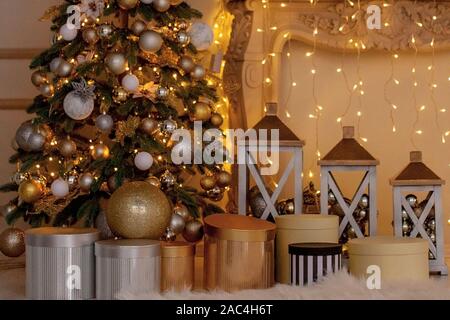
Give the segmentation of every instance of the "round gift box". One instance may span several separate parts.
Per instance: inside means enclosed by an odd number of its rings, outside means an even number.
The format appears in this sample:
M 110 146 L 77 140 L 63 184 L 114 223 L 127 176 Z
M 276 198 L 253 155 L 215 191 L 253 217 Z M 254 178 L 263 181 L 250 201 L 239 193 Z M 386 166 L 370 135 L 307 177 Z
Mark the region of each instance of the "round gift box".
M 27 230 L 25 234 L 26 250 L 26 295 L 28 299 L 41 300 L 78 300 L 93 299 L 95 295 L 95 269 L 94 242 L 100 239 L 100 232 L 95 229 L 87 228 L 58 228 L 47 227 Z
M 378 236 L 376 237 L 363 238 L 350 240 L 348 244 L 349 262 L 349 270 L 352 275 L 361 278 L 368 278 L 376 270 L 380 270 L 381 281 L 398 281 L 425 280 L 429 278 L 428 250 L 428 244 L 426 240 L 415 238 L 405 238 L 385 236 Z
M 191 290 L 194 286 L 195 260 L 195 244 L 192 243 L 178 242 L 161 242 L 161 291 L 176 291 Z
M 289 245 L 290 265 L 290 283 L 293 285 L 297 285 L 304 286 L 312 284 L 313 282 L 320 281 L 323 277 L 336 272 L 342 268 L 342 245 L 331 243 L 298 243 Z
M 275 218 L 277 228 L 276 243 L 276 281 L 285 284 L 290 284 L 290 263 L 288 249 L 289 244 L 296 243 L 339 243 L 339 217 L 332 215 L 306 214 L 300 215 L 287 215 L 279 216 Z
M 205 258 L 204 262 L 205 284 L 206 289 L 211 290 L 216 289 L 230 291 L 249 289 L 259 289 L 268 288 L 274 285 L 274 251 L 275 225 L 269 222 L 247 216 L 228 214 L 215 214 L 204 218 L 205 228 Z
M 95 243 L 96 268 L 96 298 L 100 300 L 105 300 L 118 299 L 118 295 L 122 293 L 135 295 L 151 293 L 160 291 L 160 241 L 125 239 L 123 240 L 108 240 L 100 241 Z

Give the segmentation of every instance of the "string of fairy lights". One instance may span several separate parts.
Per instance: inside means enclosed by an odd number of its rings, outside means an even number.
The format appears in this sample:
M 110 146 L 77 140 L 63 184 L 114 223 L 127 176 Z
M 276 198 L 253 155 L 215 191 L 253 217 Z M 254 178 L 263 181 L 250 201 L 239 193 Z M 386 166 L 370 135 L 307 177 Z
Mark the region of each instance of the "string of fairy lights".
M 357 138 L 364 143 L 368 142 L 368 138 L 363 135 L 364 97 L 367 93 L 361 70 L 361 62 L 363 53 L 367 48 L 362 38 L 350 36 L 342 50 L 341 61 L 336 70 L 343 78 L 348 99 L 343 112 L 335 119 L 342 127 L 344 121 L 354 110 L 356 117 L 356 128 Z M 416 28 L 412 32 L 410 40 L 411 48 L 414 55 L 411 71 L 412 77 L 412 96 L 415 113 L 415 119 L 410 132 L 410 140 L 413 147 L 417 149 L 416 137 L 424 134 L 424 129 L 420 127 L 423 112 L 430 109 L 434 112 L 434 119 L 435 125 L 440 134 L 441 143 L 446 143 L 446 138 L 450 136 L 450 130 L 443 130 L 440 121 L 440 116 L 448 110 L 444 107 L 440 107 L 436 97 L 436 69 L 434 24 L 440 19 L 437 15 L 433 15 L 430 29 L 434 34 L 429 44 L 431 53 L 431 62 L 428 68 L 430 72 L 429 88 L 432 108 L 427 108 L 426 104 L 420 104 L 417 97 L 419 85 L 417 74 L 419 49 L 417 42 L 417 31 L 426 27 L 424 21 L 415 21 Z M 263 25 L 256 30 L 263 35 L 263 44 L 264 56 L 261 62 L 264 67 L 263 88 L 263 102 L 267 102 L 273 81 L 271 74 L 273 59 L 278 53 L 271 52 L 270 43 L 273 33 L 278 30 L 278 26 L 273 24 L 270 14 L 271 8 L 276 9 L 276 5 L 284 9 L 292 5 L 292 0 L 284 2 L 272 2 L 268 0 L 261 0 L 263 11 Z M 315 58 L 316 54 L 319 31 L 316 21 L 312 28 L 312 48 L 304 56 L 310 61 L 310 70 L 312 77 L 312 88 L 313 110 L 308 114 L 308 118 L 314 121 L 316 157 L 312 159 L 311 164 L 307 169 L 310 179 L 314 176 L 313 169 L 317 160 L 321 159 L 320 144 L 320 121 L 325 111 L 319 100 L 317 93 L 318 66 Z M 389 93 L 390 89 L 400 86 L 400 81 L 396 76 L 396 65 L 401 58 L 397 51 L 393 50 L 388 52 L 390 57 L 390 70 L 383 89 L 385 102 L 388 107 L 393 134 L 397 134 L 400 128 L 396 115 L 399 108 L 407 107 L 391 100 Z M 286 40 L 286 57 L 289 81 L 285 97 L 280 105 L 286 117 L 290 120 L 292 116 L 289 110 L 289 104 L 294 88 L 298 85 L 293 74 L 292 61 L 292 36 L 290 32 L 285 32 L 283 36 Z M 365 9 L 361 1 L 343 0 L 344 13 L 348 7 L 355 10 L 349 15 L 343 15 L 339 31 L 344 35 L 345 29 L 349 24 L 365 17 Z M 356 82 L 352 84 L 345 67 L 345 62 L 351 53 L 356 58 Z M 394 5 L 394 1 L 386 0 L 382 4 L 383 9 Z M 393 24 L 387 19 L 382 23 L 385 28 L 393 28 Z M 320 0 L 309 0 L 312 9 L 317 6 Z M 417 6 L 417 0 L 413 2 L 415 9 Z M 432 0 L 435 7 L 437 0 Z

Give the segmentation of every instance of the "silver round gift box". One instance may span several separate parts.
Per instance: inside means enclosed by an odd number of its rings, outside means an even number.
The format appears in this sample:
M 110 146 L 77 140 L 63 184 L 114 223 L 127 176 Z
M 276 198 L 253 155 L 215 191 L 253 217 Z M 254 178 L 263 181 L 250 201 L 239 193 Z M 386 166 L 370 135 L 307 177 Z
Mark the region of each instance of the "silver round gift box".
M 96 229 L 88 228 L 58 228 L 46 227 L 27 230 L 25 234 L 26 250 L 26 295 L 28 299 L 39 300 L 85 300 L 95 298 L 95 268 L 94 243 L 100 239 L 100 233 Z
M 108 240 L 100 241 L 95 244 L 96 266 L 96 298 L 100 300 L 105 300 L 118 299 L 120 294 L 129 294 L 133 295 L 146 294 L 160 291 L 160 242 L 151 240 L 141 240 L 125 239 L 123 240 Z

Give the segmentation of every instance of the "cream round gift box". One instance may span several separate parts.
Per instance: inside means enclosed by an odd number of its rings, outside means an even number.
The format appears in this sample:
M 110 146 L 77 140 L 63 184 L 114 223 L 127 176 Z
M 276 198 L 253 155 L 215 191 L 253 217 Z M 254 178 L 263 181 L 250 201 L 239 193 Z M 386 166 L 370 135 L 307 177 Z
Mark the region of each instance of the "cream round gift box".
M 366 278 L 372 275 L 374 271 L 379 270 L 381 273 L 381 282 L 386 281 L 397 281 L 426 280 L 429 276 L 428 251 L 428 244 L 426 240 L 415 238 L 405 238 L 386 236 L 379 236 L 375 237 L 363 238 L 350 240 L 348 244 L 349 262 L 349 270 L 352 275 L 361 278 Z
M 27 230 L 25 234 L 26 250 L 26 295 L 28 299 L 41 300 L 72 300 L 93 299 L 95 295 L 95 269 L 94 242 L 100 239 L 100 232 L 95 229 L 67 228 L 58 228 L 47 227 Z
M 209 290 L 219 289 L 220 290 L 231 291 L 249 289 L 265 289 L 274 285 L 274 251 L 275 225 L 269 222 L 255 218 L 241 215 L 229 214 L 215 214 L 204 218 L 205 228 L 205 247 L 204 262 L 205 288 Z
M 332 215 L 305 214 L 301 215 L 287 215 L 279 216 L 275 218 L 277 228 L 276 237 L 276 281 L 285 284 L 290 284 L 290 270 L 289 245 L 295 243 L 338 243 L 339 239 L 338 233 L 339 225 L 339 217 Z
M 123 240 L 108 240 L 100 241 L 95 243 L 96 268 L 96 298 L 100 300 L 105 300 L 118 299 L 119 293 L 127 293 L 135 295 L 142 294 L 146 294 L 160 291 L 160 241 L 133 239 L 125 239 Z

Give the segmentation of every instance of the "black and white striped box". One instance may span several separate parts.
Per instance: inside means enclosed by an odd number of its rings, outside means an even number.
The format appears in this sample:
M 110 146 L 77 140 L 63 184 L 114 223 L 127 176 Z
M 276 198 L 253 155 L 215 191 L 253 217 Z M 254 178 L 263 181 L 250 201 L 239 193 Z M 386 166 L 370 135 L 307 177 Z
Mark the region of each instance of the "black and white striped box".
M 325 276 L 342 269 L 342 245 L 329 243 L 297 243 L 289 245 L 290 263 L 290 272 L 291 284 L 294 285 L 305 286 L 310 285 L 314 282 L 319 281 Z

